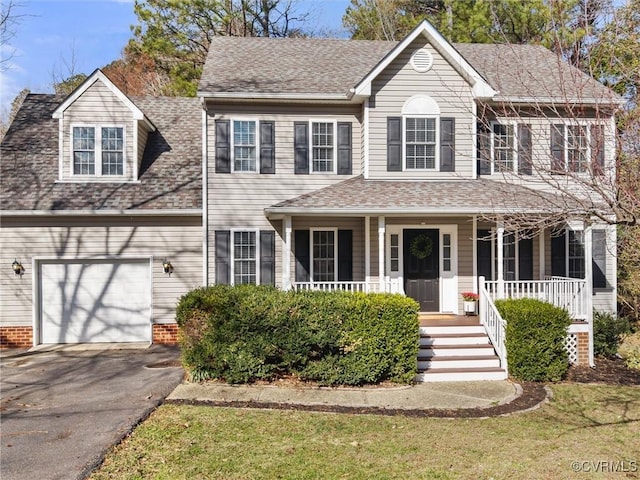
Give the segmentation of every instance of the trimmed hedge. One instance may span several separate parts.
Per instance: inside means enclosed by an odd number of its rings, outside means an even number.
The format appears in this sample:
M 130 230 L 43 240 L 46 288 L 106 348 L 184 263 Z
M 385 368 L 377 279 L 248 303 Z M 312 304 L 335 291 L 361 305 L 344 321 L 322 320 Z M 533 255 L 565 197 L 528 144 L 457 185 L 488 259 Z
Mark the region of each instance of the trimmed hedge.
M 246 285 L 234 286 L 215 285 L 191 291 L 180 299 L 177 309 L 177 322 L 180 328 L 183 362 L 194 380 L 223 379 L 229 383 L 245 383 L 257 380 L 271 380 L 290 374 L 326 385 L 356 385 L 378 383 L 382 381 L 409 383 L 415 378 L 419 335 L 417 314 L 419 306 L 412 299 L 399 295 L 352 293 L 346 292 L 282 291 L 273 287 Z
M 494 303 L 506 323 L 506 344 L 509 372 L 515 379 L 523 381 L 559 381 L 565 376 L 569 365 L 567 352 L 564 345 L 571 319 L 567 311 L 547 303 L 534 299 L 516 299 L 498 300 Z

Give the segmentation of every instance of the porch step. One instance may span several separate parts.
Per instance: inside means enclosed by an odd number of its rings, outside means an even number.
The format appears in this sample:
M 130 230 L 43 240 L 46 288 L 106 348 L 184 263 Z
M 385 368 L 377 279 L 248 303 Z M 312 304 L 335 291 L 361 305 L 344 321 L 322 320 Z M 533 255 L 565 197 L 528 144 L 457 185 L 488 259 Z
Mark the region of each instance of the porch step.
M 420 347 L 418 355 L 418 360 L 434 357 L 468 356 L 473 357 L 491 355 L 495 353 L 492 344 L 488 343 L 464 345 L 457 344 L 455 345 L 424 346 Z
M 500 368 L 500 363 L 499 358 L 494 354 L 480 356 L 450 356 L 438 355 L 430 357 L 418 357 L 418 371 L 449 369 L 464 369 L 487 368 Z
M 417 360 L 418 374 L 415 380 L 423 382 L 460 381 L 477 380 L 499 380 L 507 378 L 507 372 L 500 367 L 500 360 L 495 351 L 484 328 L 477 321 L 457 318 L 435 323 L 431 321 L 420 327 L 420 345 Z
M 456 345 L 468 345 L 489 344 L 490 342 L 488 336 L 483 333 L 456 333 L 434 334 L 424 334 L 420 333 L 420 346 L 433 346 Z
M 475 316 L 467 316 L 445 315 L 438 317 L 432 315 L 426 316 L 419 315 L 419 322 L 421 327 L 453 326 L 475 326 L 480 325 L 479 317 Z
M 506 371 L 500 368 L 449 368 L 447 369 L 439 369 L 435 370 L 431 369 L 420 373 L 416 376 L 416 381 L 421 382 L 438 382 L 461 381 L 475 381 L 498 380 L 508 379 Z
M 446 334 L 460 334 L 465 333 L 486 334 L 485 328 L 479 324 L 472 325 L 437 325 L 421 326 L 419 330 L 421 334 L 431 335 Z

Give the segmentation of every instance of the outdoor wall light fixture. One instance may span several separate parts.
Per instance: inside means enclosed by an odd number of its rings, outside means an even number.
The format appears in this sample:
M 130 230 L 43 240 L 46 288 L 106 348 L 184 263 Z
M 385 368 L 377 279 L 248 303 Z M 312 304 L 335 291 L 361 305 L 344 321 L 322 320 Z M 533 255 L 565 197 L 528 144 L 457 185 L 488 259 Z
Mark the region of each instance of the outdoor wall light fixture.
M 165 259 L 162 264 L 164 274 L 165 273 L 170 275 L 172 274 L 174 269 L 170 261 L 168 261 L 165 257 Z
M 19 275 L 21 276 L 24 274 L 25 270 L 22 264 L 15 259 L 14 260 L 12 264 L 12 268 L 14 272 L 15 275 Z

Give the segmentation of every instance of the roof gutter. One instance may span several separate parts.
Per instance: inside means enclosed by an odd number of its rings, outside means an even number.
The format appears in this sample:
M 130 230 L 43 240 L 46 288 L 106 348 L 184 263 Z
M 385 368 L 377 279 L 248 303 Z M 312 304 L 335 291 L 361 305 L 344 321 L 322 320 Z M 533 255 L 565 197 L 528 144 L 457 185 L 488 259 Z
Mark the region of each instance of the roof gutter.
M 202 209 L 164 209 L 152 210 L 148 209 L 144 210 L 121 210 L 111 209 L 109 210 L 6 210 L 0 211 L 0 216 L 7 217 L 17 217 L 21 216 L 32 217 L 45 217 L 86 216 L 94 216 L 98 217 L 115 216 L 134 216 L 138 217 L 149 216 L 202 216 Z
M 266 100 L 314 102 L 341 102 L 350 101 L 353 97 L 353 93 L 349 92 L 346 94 L 337 94 L 301 93 L 297 94 L 283 93 L 244 92 L 208 92 L 198 91 L 196 96 L 205 99 L 238 100 L 250 101 L 253 100 Z
M 514 213 L 514 209 L 504 208 L 495 208 L 487 207 L 486 209 L 475 207 L 451 208 L 446 209 L 441 207 L 415 208 L 380 208 L 372 207 L 368 208 L 358 207 L 346 208 L 340 207 L 326 208 L 274 207 L 268 207 L 263 210 L 268 218 L 275 218 L 281 215 L 329 216 L 355 216 L 378 215 L 410 216 L 421 215 L 443 216 L 456 215 L 477 215 L 481 214 L 494 215 L 506 215 Z M 529 208 L 531 209 L 517 209 L 517 213 L 534 214 L 549 213 L 549 210 Z
M 622 97 L 605 99 L 605 98 L 598 99 L 596 98 L 572 98 L 542 97 L 530 97 L 508 96 L 496 96 L 490 100 L 496 103 L 506 103 L 536 105 L 552 105 L 556 106 L 561 105 L 598 106 L 607 105 L 622 106 L 628 102 Z

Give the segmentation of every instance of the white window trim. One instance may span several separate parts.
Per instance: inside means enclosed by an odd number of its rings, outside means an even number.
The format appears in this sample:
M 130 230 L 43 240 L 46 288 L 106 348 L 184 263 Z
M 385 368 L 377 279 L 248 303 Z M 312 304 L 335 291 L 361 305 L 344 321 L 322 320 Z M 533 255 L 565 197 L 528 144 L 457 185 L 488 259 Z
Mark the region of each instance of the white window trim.
M 584 119 L 586 120 L 565 120 L 551 121 L 549 132 L 554 125 L 563 125 L 563 172 L 576 175 L 582 175 L 589 174 L 590 168 L 592 164 L 591 137 L 591 126 L 599 126 L 603 128 L 604 140 L 603 144 L 605 163 L 606 164 L 608 158 L 607 153 L 607 137 L 609 130 L 607 124 L 600 120 L 597 121 Z M 586 162 L 587 166 L 584 172 L 571 172 L 569 169 L 569 157 L 568 126 L 581 126 L 585 128 L 586 138 Z M 551 146 L 551 135 L 549 135 L 549 149 Z
M 120 124 L 100 124 L 70 123 L 69 140 L 69 157 L 70 161 L 69 166 L 69 176 L 74 179 L 85 179 L 89 180 L 106 179 L 123 179 L 127 177 L 127 134 L 126 125 Z M 121 128 L 123 132 L 123 171 L 122 175 L 102 175 L 102 128 Z M 95 142 L 94 154 L 95 170 L 95 174 L 91 175 L 85 174 L 74 174 L 74 144 L 73 146 L 74 137 L 73 132 L 75 127 L 88 128 L 94 128 Z
M 314 255 L 313 251 L 314 243 L 313 239 L 314 237 L 314 232 L 334 232 L 334 277 L 333 282 L 338 282 L 338 227 L 327 227 L 325 228 L 314 228 L 310 229 L 310 238 L 309 242 L 310 254 L 309 256 L 310 260 L 310 282 L 316 282 L 314 275 Z
M 239 174 L 254 174 L 260 172 L 260 124 L 259 120 L 253 117 L 234 117 L 230 119 L 230 137 L 229 141 L 230 149 L 231 172 Z M 256 128 L 256 142 L 255 149 L 256 147 L 255 170 L 236 170 L 235 165 L 235 138 L 234 133 L 236 121 L 250 121 L 255 122 Z
M 309 173 L 314 175 L 333 174 L 337 174 L 337 165 L 338 161 L 337 154 L 337 120 L 334 118 L 328 119 L 314 118 L 309 120 L 308 135 L 308 146 L 309 152 L 308 157 L 309 169 Z M 333 167 L 332 171 L 313 171 L 313 123 L 317 123 L 332 124 L 333 128 Z
M 563 154 L 564 160 L 564 171 L 568 173 L 579 174 L 588 173 L 591 162 L 591 132 L 590 123 L 577 121 L 575 122 L 567 123 L 563 124 L 564 128 L 563 134 L 564 146 L 564 150 Z M 582 126 L 584 129 L 586 140 L 586 162 L 585 171 L 580 171 L 574 172 L 570 171 L 569 160 L 569 138 L 568 129 L 573 126 Z
M 513 120 L 499 121 L 501 120 L 494 120 L 490 122 L 490 140 L 491 174 L 517 173 L 519 172 L 518 145 L 519 137 L 518 126 L 518 122 Z M 504 125 L 506 126 L 511 125 L 513 128 L 513 170 L 509 171 L 496 168 L 495 143 L 494 125 Z
M 256 267 L 256 285 L 260 285 L 260 230 L 255 228 L 236 228 L 230 230 L 230 285 L 235 285 L 235 233 L 254 232 L 256 240 L 256 253 L 255 257 Z
M 402 163 L 403 171 L 414 172 L 429 172 L 440 171 L 440 115 L 426 114 L 402 114 Z M 416 168 L 407 168 L 406 161 L 406 148 L 407 144 L 406 139 L 406 122 L 408 118 L 423 118 L 428 119 L 430 118 L 435 119 L 435 160 L 433 168 L 424 168 L 420 169 Z

